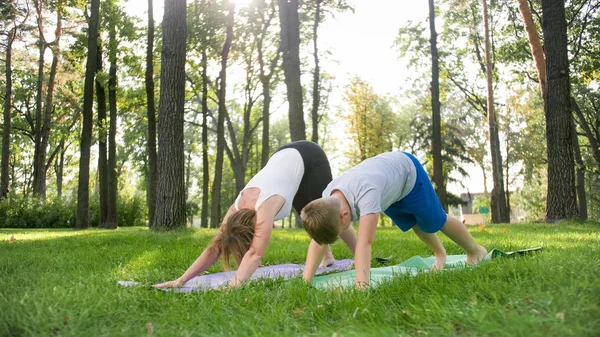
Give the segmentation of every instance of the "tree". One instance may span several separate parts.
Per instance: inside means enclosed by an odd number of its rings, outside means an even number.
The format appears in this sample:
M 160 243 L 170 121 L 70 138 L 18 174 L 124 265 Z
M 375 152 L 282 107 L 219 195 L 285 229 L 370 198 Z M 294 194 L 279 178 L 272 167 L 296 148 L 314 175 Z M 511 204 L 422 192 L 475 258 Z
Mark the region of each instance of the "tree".
M 187 30 L 186 21 L 186 0 L 181 0 L 165 1 L 165 10 L 163 20 L 163 47 L 161 56 L 160 97 L 158 127 L 160 131 L 158 135 L 158 157 L 157 194 L 155 220 L 151 228 L 155 230 L 172 230 L 185 225 L 186 217 L 186 203 L 184 173 L 184 145 L 183 138 L 185 87 L 185 67 Z
M 494 186 L 491 198 L 492 223 L 506 223 L 510 222 L 510 211 L 507 206 L 506 201 L 506 196 L 504 187 L 502 167 L 502 159 L 500 151 L 500 143 L 498 134 L 497 119 L 494 104 L 493 79 L 493 65 L 491 55 L 491 49 L 490 32 L 488 18 L 488 13 L 487 0 L 483 0 L 483 14 L 485 37 L 485 49 L 487 89 L 487 108 L 490 144 L 490 149 L 492 160 L 492 171 Z
M 443 208 L 447 210 L 446 191 L 446 187 L 444 183 L 443 172 L 441 128 L 439 77 L 439 63 L 437 45 L 437 35 L 435 27 L 435 8 L 433 0 L 429 0 L 429 17 L 431 37 L 430 40 L 431 47 L 432 67 L 431 95 L 432 105 L 432 138 L 433 174 L 433 182 L 439 199 Z
M 91 5 L 90 16 L 88 28 L 88 46 L 84 88 L 83 119 L 83 124 L 81 133 L 80 152 L 79 174 L 78 183 L 78 197 L 76 223 L 75 228 L 85 228 L 89 227 L 89 175 L 90 151 L 92 138 L 93 118 L 93 113 L 92 109 L 93 103 L 94 79 L 97 53 L 98 26 L 99 16 L 99 0 L 92 0 Z
M 543 0 L 542 5 L 543 18 L 542 27 L 545 44 L 546 68 L 546 79 L 544 109 L 546 120 L 547 151 L 548 163 L 548 193 L 546 207 L 546 222 L 553 222 L 558 220 L 575 218 L 578 213 L 576 199 L 574 168 L 573 137 L 571 125 L 570 90 L 567 44 L 567 25 L 565 14 L 564 2 L 560 0 Z
M 392 145 L 393 135 L 396 130 L 396 126 L 394 122 L 396 118 L 388 100 L 375 93 L 371 85 L 357 77 L 354 77 L 346 88 L 343 99 L 348 106 L 348 113 L 342 117 L 349 123 L 348 128 L 349 134 L 355 145 L 348 155 L 350 159 L 350 164 L 356 164 L 366 159 L 381 153 L 392 150 Z
M 117 57 L 118 43 L 116 37 L 116 28 L 117 24 L 116 19 L 125 17 L 123 14 L 118 12 L 114 3 L 110 3 L 110 11 L 111 15 L 109 21 L 109 56 L 110 66 L 109 71 L 108 90 L 109 108 L 110 120 L 108 128 L 108 146 L 107 177 L 107 205 L 106 222 L 105 227 L 108 229 L 116 229 L 118 224 L 117 207 L 118 188 L 117 169 L 116 136 L 117 116 L 117 99 L 116 95 L 117 89 Z
M 299 51 L 300 43 L 300 22 L 298 12 L 298 0 L 278 0 L 281 31 L 281 49 L 283 56 L 283 66 L 289 110 L 289 119 L 291 140 L 293 141 L 306 139 L 303 105 L 303 95 L 301 82 L 300 61 Z
M 148 14 L 147 43 L 146 60 L 145 85 L 147 104 L 148 133 L 147 138 L 148 165 L 147 202 L 149 214 L 149 224 L 152 228 L 154 222 L 156 202 L 157 153 L 156 144 L 156 114 L 154 94 L 154 68 L 153 63 L 154 39 L 153 0 L 148 0 Z
M 103 82 L 106 83 L 106 78 L 103 72 L 103 63 L 102 44 L 98 44 L 96 71 L 96 79 L 95 84 L 97 103 L 97 107 L 98 123 L 97 127 L 98 131 L 98 163 L 99 207 L 100 212 L 99 217 L 98 227 L 102 228 L 106 227 L 106 221 L 108 208 L 108 188 L 107 143 L 106 96 L 106 91 Z
M 225 140 L 225 120 L 227 112 L 226 107 L 226 86 L 227 62 L 233 37 L 234 12 L 235 8 L 234 4 L 229 4 L 229 13 L 227 18 L 226 37 L 221 54 L 221 68 L 218 80 L 218 102 L 217 143 L 217 150 L 215 166 L 215 170 L 212 189 L 211 219 L 210 226 L 214 228 L 218 227 L 221 215 L 221 188 L 222 182 Z
M 5 73 L 6 77 L 3 118 L 2 147 L 2 155 L 0 160 L 1 164 L 0 177 L 0 200 L 6 197 L 9 191 L 9 185 L 10 181 L 9 172 L 11 124 L 12 96 L 12 45 L 16 37 L 17 28 L 16 23 L 9 31 L 7 35 L 5 62 Z
M 319 64 L 318 43 L 318 27 L 321 20 L 321 4 L 324 0 L 315 0 L 316 7 L 315 10 L 315 16 L 313 28 L 313 55 L 315 66 L 313 74 L 313 98 L 311 114 L 312 126 L 312 135 L 311 140 L 316 143 L 318 143 L 319 108 L 320 102 L 320 69 Z

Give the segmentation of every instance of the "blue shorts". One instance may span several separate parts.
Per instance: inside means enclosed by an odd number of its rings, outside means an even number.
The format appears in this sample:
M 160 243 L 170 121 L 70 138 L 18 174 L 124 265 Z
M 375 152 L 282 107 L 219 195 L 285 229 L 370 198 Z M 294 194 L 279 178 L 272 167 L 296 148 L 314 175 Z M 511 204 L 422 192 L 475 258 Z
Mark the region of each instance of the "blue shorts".
M 440 230 L 444 225 L 446 221 L 447 215 L 442 207 L 428 175 L 418 160 L 411 154 L 405 153 L 413 162 L 416 168 L 417 177 L 412 191 L 405 197 L 389 206 L 384 213 L 391 218 L 395 225 L 405 232 L 411 229 L 416 223 L 421 230 L 427 233 L 434 233 Z

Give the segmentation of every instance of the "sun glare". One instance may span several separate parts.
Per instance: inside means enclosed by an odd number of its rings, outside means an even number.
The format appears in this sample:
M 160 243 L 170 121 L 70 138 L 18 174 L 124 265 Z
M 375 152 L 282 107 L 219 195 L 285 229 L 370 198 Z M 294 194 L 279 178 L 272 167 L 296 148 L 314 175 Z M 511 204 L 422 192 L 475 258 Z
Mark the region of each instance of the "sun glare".
M 229 2 L 233 3 L 238 8 L 242 7 L 246 7 L 250 5 L 254 0 L 229 0 Z

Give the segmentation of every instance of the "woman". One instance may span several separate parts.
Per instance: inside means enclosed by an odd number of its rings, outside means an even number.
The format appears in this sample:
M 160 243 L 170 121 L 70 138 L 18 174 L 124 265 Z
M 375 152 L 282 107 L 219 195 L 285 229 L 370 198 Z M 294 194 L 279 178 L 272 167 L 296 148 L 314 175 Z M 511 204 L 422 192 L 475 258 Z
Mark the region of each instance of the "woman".
M 227 213 L 217 235 L 211 243 L 182 276 L 175 280 L 155 285 L 158 288 L 181 286 L 213 265 L 220 257 L 226 270 L 230 270 L 230 257 L 232 254 L 239 268 L 229 286 L 239 286 L 251 276 L 260 265 L 271 235 L 274 221 L 284 219 L 294 207 L 299 214 L 304 206 L 313 200 L 320 198 L 323 191 L 332 179 L 331 169 L 326 154 L 318 144 L 303 140 L 286 144 L 275 151 L 264 168 L 253 177 L 239 194 Z M 320 264 L 326 266 L 332 264 L 334 259 L 329 248 Z

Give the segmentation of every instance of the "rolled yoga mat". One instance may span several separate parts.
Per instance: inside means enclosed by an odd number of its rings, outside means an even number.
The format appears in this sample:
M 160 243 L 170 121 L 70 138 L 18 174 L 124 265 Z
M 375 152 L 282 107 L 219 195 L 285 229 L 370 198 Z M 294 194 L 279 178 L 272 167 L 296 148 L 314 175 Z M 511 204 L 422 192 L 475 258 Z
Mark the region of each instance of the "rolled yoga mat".
M 217 288 L 228 284 L 235 275 L 235 271 L 230 271 L 198 276 L 191 279 L 179 288 L 160 289 L 167 291 L 172 291 L 182 293 L 187 293 L 195 291 L 204 291 Z M 303 269 L 303 265 L 293 264 L 282 264 L 273 266 L 259 267 L 249 280 L 254 280 L 262 278 L 278 278 L 289 279 L 301 275 Z M 316 274 L 345 271 L 353 267 L 353 260 L 349 259 L 343 260 L 336 260 L 331 266 L 318 268 Z M 131 281 L 118 281 L 118 284 L 125 287 L 138 286 L 148 286 L 139 282 Z
M 371 268 L 370 273 L 370 287 L 375 287 L 383 282 L 387 281 L 395 275 L 404 274 L 416 275 L 421 272 L 425 272 L 430 271 L 435 259 L 433 256 L 425 258 L 418 256 L 414 256 L 403 262 L 394 266 Z M 354 286 L 355 282 L 355 270 L 351 270 L 343 272 L 314 277 L 312 283 L 316 288 L 325 289 Z M 521 255 L 540 250 L 543 248 L 539 247 L 508 252 L 504 252 L 497 249 L 492 249 L 483 260 L 490 260 L 494 258 L 505 256 L 507 257 Z M 463 268 L 466 266 L 466 255 L 448 255 L 444 270 Z

